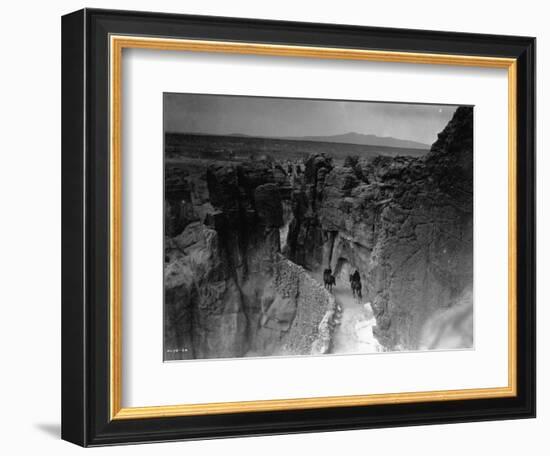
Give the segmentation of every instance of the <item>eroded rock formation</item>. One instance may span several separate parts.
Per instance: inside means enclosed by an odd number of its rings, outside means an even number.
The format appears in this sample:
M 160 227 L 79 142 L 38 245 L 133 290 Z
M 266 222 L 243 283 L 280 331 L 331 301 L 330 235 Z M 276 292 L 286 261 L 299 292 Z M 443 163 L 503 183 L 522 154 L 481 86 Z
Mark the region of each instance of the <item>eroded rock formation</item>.
M 287 182 L 281 169 L 262 162 L 250 164 L 226 165 L 210 165 L 206 174 L 210 210 L 206 211 L 201 220 L 196 212 L 186 218 L 181 208 L 188 204 L 185 198 L 191 199 L 190 192 L 177 180 L 180 190 L 174 198 L 167 198 L 165 256 L 165 350 L 167 359 L 175 359 L 323 353 L 330 348 L 330 322 L 335 306 L 333 297 L 328 293 L 300 267 L 281 255 L 280 230 L 284 223 L 282 188 Z M 172 236 L 183 224 L 184 228 L 180 234 Z M 171 175 L 179 178 L 181 173 L 172 171 Z
M 458 108 L 454 116 L 425 157 L 377 157 L 372 160 L 347 161 L 345 166 L 334 166 L 327 156 L 313 156 L 307 160 L 305 181 L 306 197 L 299 203 L 307 208 L 296 238 L 294 260 L 306 266 L 330 265 L 337 274 L 345 267 L 349 270 L 358 270 L 365 286 L 364 294 L 371 303 L 377 320 L 375 334 L 386 349 L 416 349 L 425 322 L 435 313 L 467 301 L 471 307 L 472 268 L 473 177 L 472 142 L 473 114 L 471 108 Z M 303 243 L 316 255 L 300 254 Z
M 311 155 L 305 162 L 303 171 L 293 172 L 275 163 L 263 162 L 236 162 L 214 163 L 202 174 L 193 176 L 177 168 L 167 169 L 165 267 L 165 337 L 166 359 L 324 353 L 329 352 L 334 313 L 337 307 L 332 296 L 312 277 L 329 265 L 340 280 L 356 269 L 360 273 L 365 301 L 370 301 L 376 320 L 373 333 L 386 350 L 430 348 L 438 343 L 430 328 L 439 321 L 451 321 L 444 315 L 470 315 L 472 306 L 473 208 L 473 112 L 471 108 L 459 108 L 427 155 L 419 158 L 378 156 L 372 158 L 349 157 L 340 165 L 324 154 Z M 461 346 L 471 346 L 471 334 L 467 335 Z

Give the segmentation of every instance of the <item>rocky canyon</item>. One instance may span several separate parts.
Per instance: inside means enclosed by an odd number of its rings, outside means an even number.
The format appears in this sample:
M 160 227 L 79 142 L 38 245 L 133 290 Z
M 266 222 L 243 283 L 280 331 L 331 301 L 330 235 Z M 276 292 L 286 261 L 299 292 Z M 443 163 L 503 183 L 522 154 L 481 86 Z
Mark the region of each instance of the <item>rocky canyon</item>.
M 300 141 L 262 142 L 264 149 L 244 148 L 255 143 L 243 141 L 237 152 L 218 147 L 216 158 L 177 155 L 181 143 L 171 143 L 165 164 L 164 321 L 165 360 L 301 355 L 341 353 L 345 345 L 343 326 L 367 321 L 368 341 L 361 342 L 374 351 L 427 350 L 441 348 L 469 348 L 473 346 L 473 108 L 459 107 L 426 154 L 390 155 L 371 151 L 362 155 L 360 146 L 344 156 L 330 152 L 344 146 L 337 143 L 325 144 L 321 151 L 301 146 Z M 352 304 L 348 277 L 356 270 L 361 277 L 362 298 Z M 337 284 L 333 291 L 324 286 L 321 274 L 330 267 Z M 196 138 L 188 147 L 201 148 L 209 138 Z M 276 148 L 285 146 L 287 154 L 279 157 Z

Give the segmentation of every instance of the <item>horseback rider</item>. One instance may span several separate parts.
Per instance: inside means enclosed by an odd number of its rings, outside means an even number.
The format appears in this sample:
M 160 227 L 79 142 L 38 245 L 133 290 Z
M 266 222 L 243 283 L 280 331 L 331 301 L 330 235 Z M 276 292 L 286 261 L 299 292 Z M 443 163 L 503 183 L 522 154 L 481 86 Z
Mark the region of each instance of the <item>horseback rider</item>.
M 358 270 L 355 270 L 355 271 L 352 276 L 352 281 L 356 282 L 361 283 L 361 279 Z
M 329 290 L 330 291 L 332 291 L 332 288 L 335 284 L 335 278 L 330 267 L 330 266 L 326 269 L 324 269 L 323 274 L 323 280 L 325 288 Z
M 353 295 L 355 297 L 362 299 L 362 289 L 361 280 L 359 272 L 356 269 L 354 273 L 350 275 L 350 283 Z

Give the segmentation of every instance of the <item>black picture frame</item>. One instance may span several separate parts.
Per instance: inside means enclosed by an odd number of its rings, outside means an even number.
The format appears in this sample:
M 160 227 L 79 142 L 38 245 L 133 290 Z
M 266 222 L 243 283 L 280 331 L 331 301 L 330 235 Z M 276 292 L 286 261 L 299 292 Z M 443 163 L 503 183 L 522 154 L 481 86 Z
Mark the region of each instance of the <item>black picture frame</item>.
M 373 428 L 535 417 L 535 125 L 535 38 L 488 35 L 230 18 L 89 9 L 65 15 L 62 20 L 62 438 L 81 446 L 92 446 L 159 441 Z M 326 408 L 119 420 L 110 420 L 109 278 L 109 37 L 113 34 L 246 42 L 342 48 L 517 58 L 517 220 L 517 289 L 517 395 L 513 397 Z

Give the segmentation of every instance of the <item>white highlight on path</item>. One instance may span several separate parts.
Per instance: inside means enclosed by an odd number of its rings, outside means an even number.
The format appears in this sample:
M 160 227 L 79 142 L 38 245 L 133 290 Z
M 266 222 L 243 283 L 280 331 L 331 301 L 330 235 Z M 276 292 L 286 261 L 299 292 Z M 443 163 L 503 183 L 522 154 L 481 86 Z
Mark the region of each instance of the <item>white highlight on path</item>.
M 346 270 L 340 273 L 336 279 L 336 283 L 332 290 L 336 303 L 342 310 L 339 324 L 335 327 L 331 345 L 330 354 L 361 354 L 376 353 L 384 351 L 383 347 L 378 341 L 373 333 L 373 327 L 376 326 L 376 320 L 370 302 L 362 302 L 353 296 L 349 282 L 346 278 L 350 272 Z M 323 281 L 322 272 L 312 273 L 310 271 L 311 276 L 323 286 Z
M 352 294 L 351 289 L 345 289 L 345 285 L 340 284 L 340 286 L 334 287 L 333 291 L 336 302 L 342 307 L 342 313 L 340 325 L 335 328 L 331 352 L 332 354 L 375 353 L 383 351 L 383 348 L 373 334 L 373 328 L 376 324 L 376 320 L 373 313 L 370 302 L 364 303 L 359 302 Z

